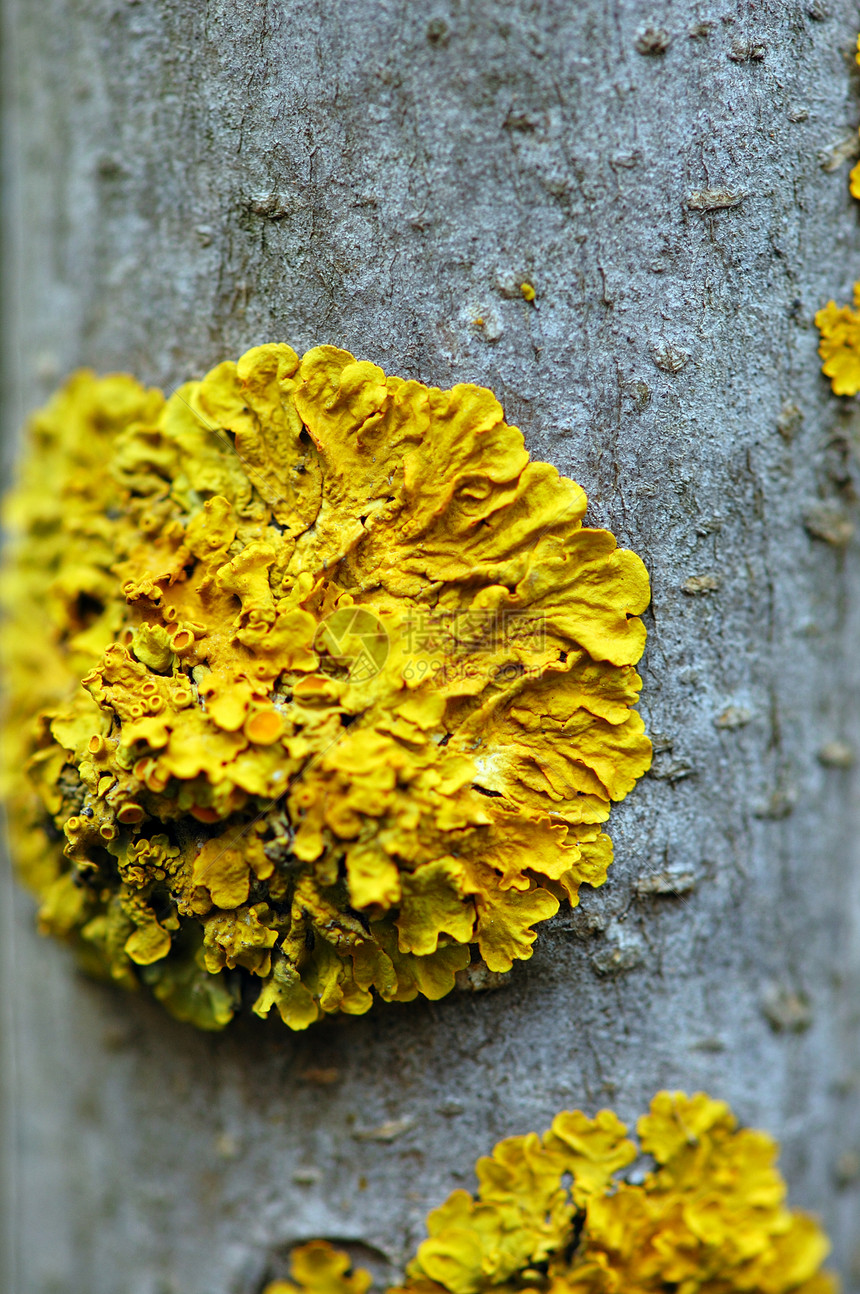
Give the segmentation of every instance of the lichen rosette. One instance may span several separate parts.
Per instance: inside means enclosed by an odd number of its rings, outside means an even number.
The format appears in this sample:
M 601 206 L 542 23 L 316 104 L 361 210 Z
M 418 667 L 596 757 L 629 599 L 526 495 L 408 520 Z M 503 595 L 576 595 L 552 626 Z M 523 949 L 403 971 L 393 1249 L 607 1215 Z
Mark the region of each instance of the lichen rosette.
M 638 1144 L 627 1137 L 627 1127 L 608 1109 L 590 1119 L 577 1110 L 560 1113 L 542 1138 L 534 1133 L 505 1140 L 477 1164 L 478 1192 L 456 1191 L 428 1217 L 428 1236 L 408 1266 L 404 1283 L 387 1294 L 667 1294 L 837 1294 L 837 1280 L 821 1269 L 830 1245 L 814 1218 L 786 1207 L 786 1185 L 776 1166 L 778 1145 L 764 1132 L 739 1128 L 729 1106 L 706 1095 L 660 1092 L 637 1125 Z M 362 1268 L 352 1272 L 349 1256 L 320 1240 L 293 1250 L 290 1278 L 269 1284 L 265 1294 L 366 1294 L 373 1280 Z
M 606 877 L 612 848 L 602 824 L 650 763 L 650 745 L 635 709 L 649 580 L 638 556 L 618 548 L 611 533 L 581 525 L 587 500 L 578 485 L 530 457 L 490 391 L 464 384 L 447 393 L 395 377 L 328 346 L 299 357 L 286 345 L 266 345 L 165 397 L 126 376 L 78 372 L 33 419 L 20 480 L 7 505 L 10 541 L 1 581 L 7 687 L 4 779 L 19 873 L 40 898 L 40 928 L 75 942 L 89 967 L 131 987 L 143 980 L 174 1014 L 206 1028 L 222 1027 L 247 993 L 261 1016 L 275 1007 L 290 1028 L 303 1028 L 326 1012 L 364 1013 L 373 1001 L 442 997 L 475 955 L 496 973 L 531 955 L 535 925 Z

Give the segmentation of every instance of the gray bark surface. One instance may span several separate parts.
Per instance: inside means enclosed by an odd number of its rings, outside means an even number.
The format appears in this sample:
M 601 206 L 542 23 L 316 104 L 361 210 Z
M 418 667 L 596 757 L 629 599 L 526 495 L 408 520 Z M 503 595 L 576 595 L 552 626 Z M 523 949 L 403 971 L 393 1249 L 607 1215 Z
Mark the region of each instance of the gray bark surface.
M 835 740 L 859 743 L 860 566 L 856 539 L 843 550 L 812 533 L 853 514 L 857 405 L 834 399 L 819 372 L 812 315 L 831 295 L 845 301 L 860 270 L 860 229 L 837 148 L 854 135 L 859 108 L 850 54 L 860 18 L 854 2 L 778 0 L 319 0 L 5 0 L 5 412 L 8 434 L 68 369 L 83 363 L 171 386 L 265 340 L 287 340 L 300 351 L 325 340 L 430 385 L 475 381 L 495 390 L 532 451 L 580 481 L 590 497 L 589 517 L 643 556 L 654 582 L 641 711 L 659 742 L 654 771 L 612 816 L 616 860 L 607 885 L 541 929 L 534 956 L 501 991 L 385 1008 L 292 1035 L 277 1022 L 243 1021 L 215 1038 L 173 1023 L 152 1002 L 84 981 L 64 950 L 35 936 L 30 899 L 6 885 L 2 923 L 6 1220 L 0 1286 L 17 1294 L 255 1294 L 295 1241 L 319 1235 L 365 1245 L 383 1278 L 412 1252 L 428 1209 L 471 1179 L 474 1160 L 503 1136 L 545 1127 L 560 1108 L 609 1106 L 634 1119 L 659 1087 L 707 1090 L 780 1139 L 793 1202 L 823 1216 L 848 1290 L 860 1289 L 860 1048 L 860 829 L 856 772 L 822 764 L 818 752 Z M 725 210 L 691 210 L 690 193 L 720 188 L 743 197 Z M 662 56 L 636 50 L 644 26 L 664 27 L 672 42 Z M 691 576 L 714 576 L 713 592 L 684 594 Z M 681 896 L 650 891 L 667 870 Z M 538 289 L 533 307 L 515 289 L 525 279 Z

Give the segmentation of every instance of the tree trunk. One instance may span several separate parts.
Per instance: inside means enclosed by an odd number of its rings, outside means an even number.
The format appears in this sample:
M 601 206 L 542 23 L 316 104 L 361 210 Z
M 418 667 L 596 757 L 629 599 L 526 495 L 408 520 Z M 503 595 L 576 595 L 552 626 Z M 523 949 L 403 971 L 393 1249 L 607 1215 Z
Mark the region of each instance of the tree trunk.
M 501 991 L 379 1009 L 292 1035 L 278 1022 L 243 1021 L 210 1037 L 169 1020 L 155 1004 L 83 980 L 64 950 L 34 935 L 32 902 L 7 886 L 2 931 L 6 1182 L 11 1185 L 2 1288 L 20 1294 L 255 1294 L 297 1238 L 343 1238 L 371 1247 L 380 1275 L 395 1271 L 421 1235 L 425 1217 L 501 1136 L 546 1127 L 559 1108 L 611 1106 L 632 1119 L 660 1086 L 707 1090 L 780 1138 L 793 1203 L 822 1214 L 849 1290 L 860 1288 L 860 1116 L 857 1112 L 860 888 L 857 782 L 840 742 L 858 745 L 860 563 L 838 527 L 853 512 L 857 405 L 831 396 L 816 357 L 815 309 L 860 278 L 860 237 L 844 164 L 857 133 L 851 54 L 858 14 L 850 0 L 655 0 L 433 0 L 6 0 L 5 412 L 10 431 L 70 367 L 120 368 L 168 388 L 264 340 L 287 340 L 299 351 L 325 340 L 433 386 L 473 380 L 495 390 L 532 452 L 578 480 L 590 496 L 589 517 L 644 557 L 654 582 L 641 709 L 658 748 L 653 772 L 612 815 L 616 857 L 607 885 L 541 929 L 534 954 Z

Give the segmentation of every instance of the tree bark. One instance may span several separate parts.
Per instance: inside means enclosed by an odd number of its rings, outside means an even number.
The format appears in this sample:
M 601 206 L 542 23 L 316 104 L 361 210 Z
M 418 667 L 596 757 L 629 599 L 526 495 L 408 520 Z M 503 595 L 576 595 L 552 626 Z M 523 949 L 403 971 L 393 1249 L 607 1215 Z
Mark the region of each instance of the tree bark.
M 170 1021 L 153 1002 L 84 981 L 64 951 L 32 933 L 33 903 L 7 885 L 2 928 L 7 1215 L 2 1288 L 20 1294 L 256 1294 L 296 1240 L 322 1235 L 366 1245 L 380 1276 L 395 1272 L 421 1235 L 424 1219 L 499 1137 L 545 1127 L 560 1108 L 609 1106 L 634 1119 L 658 1087 L 705 1089 L 781 1139 L 793 1203 L 823 1215 L 848 1290 L 860 1289 L 858 990 L 860 986 L 860 887 L 857 777 L 832 742 L 859 744 L 860 564 L 831 528 L 854 514 L 858 405 L 834 398 L 819 372 L 813 314 L 831 295 L 845 301 L 860 270 L 860 236 L 844 163 L 859 114 L 851 61 L 857 6 L 774 0 L 514 0 L 126 0 L 5 0 L 5 411 L 8 433 L 71 367 L 119 368 L 168 388 L 261 341 L 332 342 L 393 372 L 439 386 L 472 380 L 494 389 L 535 457 L 550 460 L 587 489 L 590 517 L 644 557 L 654 582 L 641 709 L 658 748 L 653 772 L 612 815 L 616 859 L 607 884 L 541 930 L 534 955 L 501 991 L 379 1009 L 292 1035 L 280 1024 L 243 1021 L 212 1038 Z M 665 29 L 669 48 L 648 54 L 643 28 Z

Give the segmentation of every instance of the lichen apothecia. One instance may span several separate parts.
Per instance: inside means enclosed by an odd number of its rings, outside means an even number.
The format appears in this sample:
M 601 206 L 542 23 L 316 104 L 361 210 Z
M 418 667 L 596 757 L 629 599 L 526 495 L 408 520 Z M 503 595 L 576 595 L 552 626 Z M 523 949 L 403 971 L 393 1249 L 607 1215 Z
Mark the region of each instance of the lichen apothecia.
M 11 536 L 1 579 L 7 688 L 4 778 L 18 872 L 40 899 L 40 928 L 74 942 L 89 968 L 130 987 L 144 981 L 172 1013 L 205 1028 L 223 1027 L 249 989 L 260 1016 L 275 1008 L 291 1028 L 303 1028 L 326 1012 L 363 1013 L 373 1001 L 443 997 L 473 957 L 500 973 L 531 954 L 536 924 L 606 877 L 612 846 L 601 825 L 650 763 L 650 745 L 635 709 L 649 589 L 645 566 L 606 531 L 582 526 L 587 499 L 579 486 L 530 456 L 491 391 L 464 384 L 446 392 L 390 376 L 340 350 L 321 346 L 300 358 L 285 344 L 258 347 L 166 397 L 125 375 L 75 374 L 31 421 L 29 446 L 6 513 Z
M 786 1184 L 776 1167 L 778 1145 L 764 1132 L 739 1128 L 729 1106 L 706 1095 L 659 1092 L 637 1125 L 638 1145 L 627 1137 L 627 1127 L 608 1109 L 590 1119 L 577 1110 L 559 1114 L 543 1137 L 533 1133 L 504 1140 L 476 1164 L 478 1191 L 457 1190 L 427 1218 L 428 1236 L 407 1268 L 405 1281 L 387 1294 L 664 1294 L 669 1290 L 692 1294 L 837 1294 L 837 1279 L 821 1269 L 830 1247 L 815 1219 L 786 1207 Z M 366 1270 L 351 1271 L 350 1257 L 322 1240 L 296 1248 L 291 1255 L 291 1278 L 269 1284 L 264 1294 L 367 1294 L 373 1280 Z

